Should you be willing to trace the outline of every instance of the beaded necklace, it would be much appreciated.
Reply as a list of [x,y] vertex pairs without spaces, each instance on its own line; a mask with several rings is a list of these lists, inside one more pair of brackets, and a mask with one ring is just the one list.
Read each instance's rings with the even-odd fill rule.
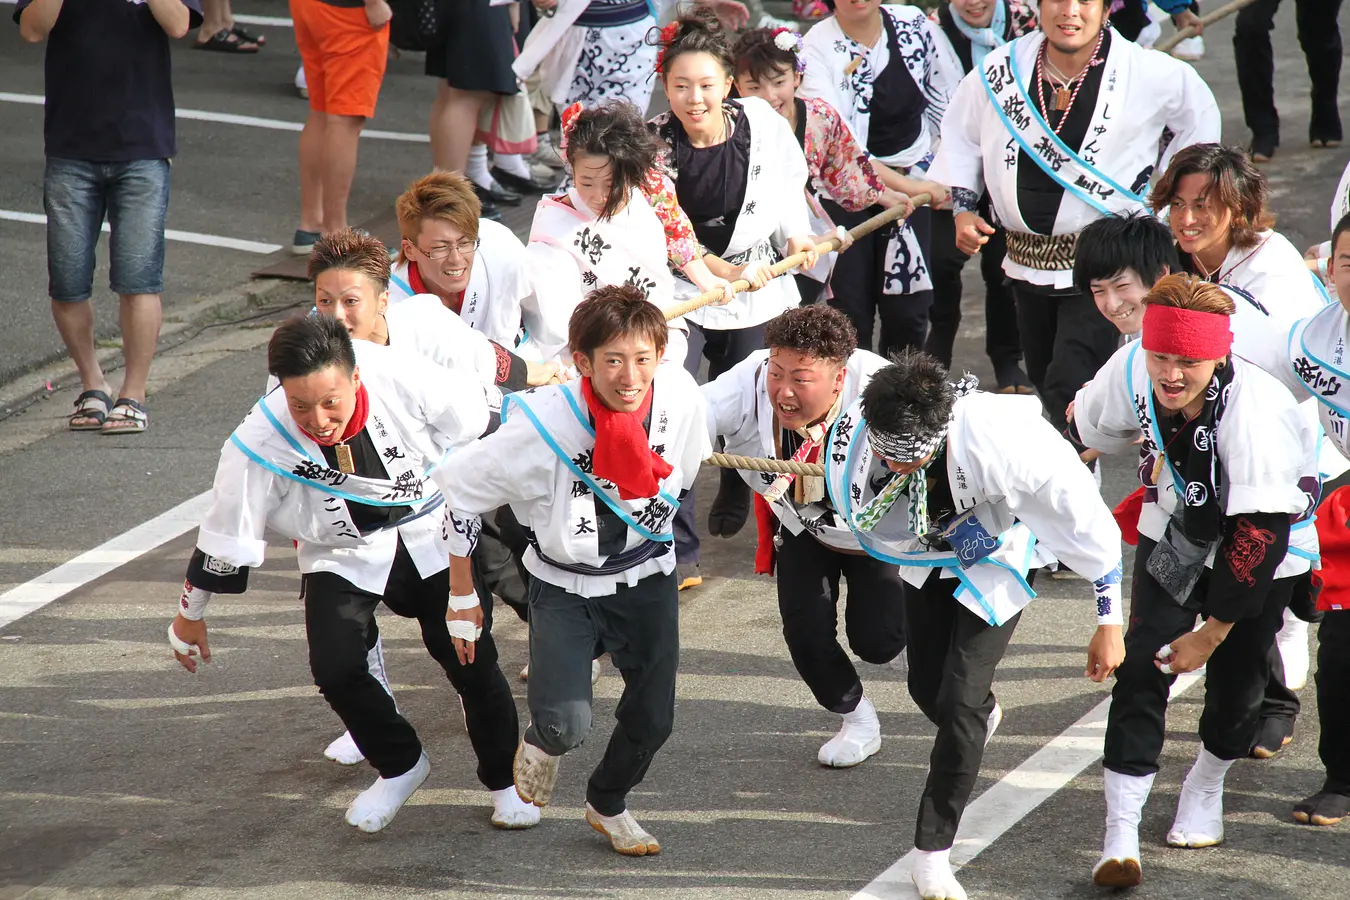
[[[1085,81],[1087,72],[1095,65],[1099,65],[1105,61],[1098,57],[1105,33],[1104,29],[1099,34],[1090,60],[1076,76],[1061,83],[1055,83],[1045,70],[1047,65],[1053,68],[1048,62],[1047,55],[1048,41],[1042,48],[1036,63],[1037,87],[1036,99],[1043,118],[1049,123],[1049,111],[1046,106],[1044,82],[1051,81],[1054,86],[1054,109],[1062,114],[1058,123],[1051,128],[1057,136],[1064,125]],[[1073,84],[1072,92],[1068,89]]]

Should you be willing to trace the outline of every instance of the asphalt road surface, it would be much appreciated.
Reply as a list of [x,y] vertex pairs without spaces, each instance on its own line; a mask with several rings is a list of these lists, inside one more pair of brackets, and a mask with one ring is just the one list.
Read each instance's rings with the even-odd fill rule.
[[[385,833],[364,836],[341,822],[346,803],[375,776],[368,767],[341,768],[321,756],[340,728],[309,680],[293,553],[280,541],[244,596],[219,600],[209,611],[215,661],[194,678],[174,664],[163,641],[219,447],[261,389],[268,327],[307,294],[299,284],[274,291],[248,322],[219,322],[165,352],[156,365],[150,394],[151,430],[135,438],[69,434],[61,429],[71,390],[0,420],[0,622],[0,771],[0,898],[51,898],[785,898],[914,897],[903,868],[934,730],[907,698],[902,671],[859,664],[885,732],[882,752],[855,770],[823,770],[814,757],[838,719],[816,708],[784,652],[772,583],[751,575],[751,536],[704,540],[704,586],[682,595],[682,661],[675,732],[630,805],[664,846],[659,858],[619,858],[581,820],[585,780],[607,741],[621,680],[609,669],[597,687],[594,736],[563,761],[558,793],[539,828],[517,834],[493,831],[455,699],[409,623],[388,615],[380,621],[399,702],[425,739],[433,775]],[[973,898],[1097,898],[1088,874],[1099,853],[1103,805],[1097,755],[1104,688],[1080,676],[1093,621],[1090,590],[1082,581],[1041,579],[995,684],[1007,716],[991,745],[955,857],[970,860],[958,875]],[[1136,898],[1342,898],[1350,881],[1350,832],[1294,826],[1288,808],[1321,785],[1315,703],[1309,689],[1295,742],[1274,761],[1237,763],[1228,779],[1225,845],[1186,852],[1163,847],[1180,780],[1194,757],[1202,681],[1174,701],[1162,769],[1143,821],[1145,883]],[[284,244],[295,226],[295,133],[217,121],[181,120],[170,228],[267,244]],[[1282,10],[1275,29],[1285,144],[1269,171],[1281,229],[1300,247],[1325,237],[1328,202],[1347,153],[1304,148],[1307,86],[1289,9]],[[287,28],[263,26],[270,43],[256,58],[178,51],[175,78],[181,108],[302,122],[305,106],[290,92],[296,57]],[[41,225],[0,219],[0,299],[8,315],[0,339],[1,381],[43,380],[61,369],[32,369],[60,350],[47,313]],[[0,27],[0,211],[41,212],[41,107],[12,98],[42,93],[41,52]],[[168,299],[173,305],[241,289],[263,253],[177,241],[169,244]],[[375,216],[430,162],[426,144],[373,138],[364,145],[351,218]],[[393,62],[374,128],[420,133],[433,88],[416,59]],[[1232,71],[1231,24],[1210,33],[1208,57],[1197,65],[1222,103],[1228,141],[1245,141]],[[502,610],[496,635],[523,713],[525,628]],[[957,361],[988,376],[974,279]],[[1108,465],[1102,495],[1113,501],[1128,491],[1127,465]],[[284,17],[282,3],[238,2],[236,13]]]

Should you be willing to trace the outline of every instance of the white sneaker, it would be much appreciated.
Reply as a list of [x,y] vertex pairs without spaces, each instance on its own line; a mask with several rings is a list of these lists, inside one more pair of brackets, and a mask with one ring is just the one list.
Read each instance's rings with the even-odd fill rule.
[[916,851],[918,856],[911,877],[922,900],[967,900],[967,895],[963,888],[956,880],[951,868],[948,850],[939,851]]
[[346,815],[347,823],[367,833],[376,833],[389,825],[404,804],[429,776],[430,767],[428,758],[424,752],[412,769],[402,775],[388,779],[381,777],[369,788],[357,795],[348,808]]
[[364,755],[355,743],[349,732],[344,732],[341,736],[330,743],[323,753],[325,757],[341,765],[350,766],[358,764],[365,759]]
[[294,81],[294,85],[297,92],[302,99],[309,99],[309,91],[303,65],[298,68]]
[[661,849],[659,842],[639,825],[630,812],[626,810],[615,816],[602,816],[587,802],[585,818],[592,828],[609,839],[613,848],[620,854],[630,856],[645,856],[659,854]]
[[514,759],[513,769],[516,789],[521,799],[538,807],[546,806],[550,802],[556,782],[560,757],[552,756],[522,739]]
[[601,665],[599,659],[593,659],[591,665],[591,683],[593,687],[599,681],[601,674]]
[[1197,61],[1203,58],[1205,52],[1205,48],[1203,36],[1197,35],[1180,41],[1171,51],[1171,55],[1175,58],[1186,61]]
[[822,765],[840,768],[856,766],[879,751],[881,741],[879,721],[874,707],[870,700],[864,696],[855,710],[843,716],[843,723],[838,733],[823,745],[818,752],[818,760]]
[[1310,667],[1310,656],[1308,636],[1309,624],[1286,609],[1284,615],[1284,625],[1276,636],[1276,642],[1284,669],[1284,683],[1287,688],[1294,691],[1300,690],[1306,685]]
[[492,798],[494,810],[490,818],[491,826],[505,830],[518,830],[532,827],[540,823],[541,813],[540,808],[521,799],[515,787],[507,788],[490,792]]
[[1142,880],[1138,831],[1141,815],[1155,776],[1129,776],[1104,769],[1104,790],[1107,808],[1105,834],[1102,857],[1092,870],[1094,885],[1119,888],[1137,886]]
[[991,711],[987,719],[987,731],[985,744],[986,748],[994,736],[1003,718],[1003,711],[1000,704],[996,701],[995,706]]
[[556,147],[550,134],[549,136],[540,135],[538,141],[538,149],[528,158],[533,162],[541,164],[555,170],[565,169],[565,163]]

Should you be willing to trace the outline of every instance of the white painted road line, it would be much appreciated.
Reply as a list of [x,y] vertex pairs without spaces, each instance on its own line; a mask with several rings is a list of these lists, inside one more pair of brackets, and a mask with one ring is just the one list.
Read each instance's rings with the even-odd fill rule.
[[290,28],[294,26],[292,18],[280,17],[245,15],[233,15],[234,20],[237,24],[267,26]]
[[[1035,809],[1103,756],[1104,737],[1110,701],[1108,697],[967,806],[951,852],[951,861],[954,869],[964,866]],[[910,851],[855,895],[851,900],[919,900],[911,877],[918,851]],[[1173,699],[1190,689],[1203,676],[1191,673],[1179,677],[1170,693]],[[1086,846],[1093,847],[1102,835],[1092,834],[1085,837]],[[1082,874],[1085,881],[1090,873],[1085,868]]]
[[[170,229],[166,229],[165,235],[168,240],[242,251],[263,255],[270,255],[282,249],[282,245],[273,244],[242,239]],[[46,216],[42,214],[0,209],[0,220],[6,220],[34,224],[46,225]],[[101,230],[105,233],[111,233],[110,225],[104,221]]]
[[[299,133],[303,128],[304,123],[278,119],[191,109],[178,108],[175,117],[182,119],[285,131]],[[363,129],[360,137],[370,139],[429,144],[428,134],[387,131],[376,129]],[[30,105],[42,105],[45,100],[44,95],[10,92],[0,92],[0,101]]]
[[56,568],[0,595],[0,629],[108,573],[198,526],[209,508],[212,494],[207,491],[71,560]]

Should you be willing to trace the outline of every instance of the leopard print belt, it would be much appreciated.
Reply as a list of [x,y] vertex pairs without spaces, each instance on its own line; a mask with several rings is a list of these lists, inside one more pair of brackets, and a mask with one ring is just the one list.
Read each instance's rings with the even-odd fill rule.
[[1016,264],[1043,271],[1060,271],[1073,268],[1078,233],[1055,235],[1045,235],[1007,230],[1006,235],[1006,256]]

